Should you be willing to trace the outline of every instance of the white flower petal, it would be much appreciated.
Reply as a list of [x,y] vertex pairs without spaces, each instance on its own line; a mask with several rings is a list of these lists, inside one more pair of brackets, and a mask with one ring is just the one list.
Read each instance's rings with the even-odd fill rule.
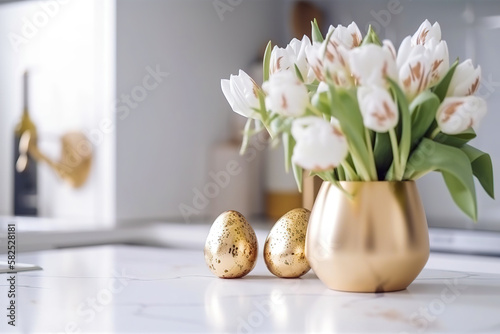
[[259,108],[259,102],[257,92],[258,87],[254,80],[246,73],[244,71],[240,70],[238,75],[231,75],[229,80],[225,79],[221,80],[221,88],[227,100],[234,112],[246,117],[253,118],[257,117],[253,108]]
[[457,134],[462,132],[471,127],[477,129],[487,110],[487,105],[484,99],[474,96],[467,96],[463,97],[446,97],[437,112],[436,117],[437,122],[442,132],[448,134]]
[[295,38],[284,48],[274,47],[271,53],[270,62],[270,67],[269,71],[271,76],[276,73],[282,71],[291,71],[295,74],[295,65],[297,66],[305,82],[308,83],[312,82],[316,78],[308,73],[310,68],[306,58],[306,48],[311,47],[311,42],[307,36],[303,36],[302,41]]
[[338,166],[345,158],[348,152],[348,148],[346,139],[338,126],[330,123],[318,117],[305,117],[294,120],[292,127],[292,134],[296,142],[291,161],[305,169],[316,171],[330,170]]
[[447,96],[465,96],[474,94],[479,88],[481,77],[481,67],[474,68],[471,58],[467,60],[458,65],[450,82],[449,88],[448,89]]
[[331,36],[330,41],[334,41],[338,44],[343,46],[345,48],[352,49],[361,45],[362,39],[362,35],[358,27],[354,21],[349,26],[345,27],[339,24],[334,30]]
[[399,115],[397,107],[387,90],[378,86],[362,86],[358,88],[357,94],[360,110],[363,116],[364,125],[371,130],[384,133],[393,128],[397,125],[399,119]]
[[349,63],[352,75],[359,85],[374,85],[385,86],[387,83],[386,79],[387,77],[395,79],[397,76],[396,64],[391,51],[389,47],[383,47],[373,44],[369,44],[352,49],[349,53]]
[[438,41],[441,41],[441,29],[439,23],[435,22],[432,26],[428,20],[425,20],[420,26],[416,32],[411,38],[412,45],[424,45],[432,38]]
[[267,108],[276,113],[286,116],[296,117],[304,114],[309,103],[309,97],[307,89],[303,83],[299,81],[295,74],[289,71],[283,71],[277,73],[272,76],[263,84],[263,88],[267,95],[265,100]]

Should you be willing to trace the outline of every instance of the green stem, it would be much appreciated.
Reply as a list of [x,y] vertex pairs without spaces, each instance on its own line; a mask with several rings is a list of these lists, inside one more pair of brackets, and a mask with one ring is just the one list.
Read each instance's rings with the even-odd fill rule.
[[394,128],[390,130],[389,131],[390,138],[393,154],[394,173],[396,180],[402,180],[401,172],[399,148],[398,146],[397,137]]
[[430,139],[434,139],[441,131],[439,127],[436,127],[431,134]]
[[377,174],[373,149],[371,137],[368,129],[366,127],[365,130],[365,138],[369,156],[368,158],[369,162],[369,171],[371,174],[371,180],[377,180],[378,177]]
[[250,134],[250,129],[253,119],[249,118],[246,123],[245,126],[244,130],[242,143],[239,154],[241,155],[245,155],[244,154],[248,145]]
[[358,179],[358,177],[355,170],[354,169],[349,163],[347,160],[344,160],[341,165],[343,168],[347,179],[345,180],[352,181],[357,181]]
[[318,109],[311,104],[306,108],[309,110],[314,114],[318,116],[323,118],[324,114]]
[[340,165],[335,169],[337,170],[338,178],[341,181],[345,181],[346,179],[346,177],[344,169],[342,165]]

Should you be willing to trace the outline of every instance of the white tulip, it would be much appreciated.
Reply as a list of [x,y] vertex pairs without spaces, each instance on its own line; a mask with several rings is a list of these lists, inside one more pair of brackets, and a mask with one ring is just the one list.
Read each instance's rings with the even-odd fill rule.
[[233,111],[243,116],[250,118],[258,118],[258,114],[253,110],[259,108],[258,92],[259,88],[255,82],[248,74],[241,70],[240,70],[238,75],[231,75],[229,80],[225,79],[221,80],[221,87],[223,92]]
[[435,22],[432,26],[429,21],[425,20],[420,26],[413,36],[411,37],[411,41],[412,45],[425,45],[429,40],[434,39],[437,41],[441,41],[441,29],[439,23]]
[[344,135],[341,131],[338,125],[330,123],[318,117],[305,117],[294,120],[292,124],[292,134],[296,142],[292,157],[292,162],[297,165],[305,169],[315,171],[321,171],[330,170],[338,166],[346,157],[348,153],[348,148],[347,141]]
[[484,99],[474,96],[466,96],[464,97],[449,97],[445,98],[438,110],[436,116],[437,122],[442,132],[448,134],[457,134],[462,132],[471,127],[475,129],[478,127],[480,122],[486,113],[487,109],[487,105]]
[[417,31],[413,36],[407,36],[402,42],[399,48],[396,61],[399,74],[399,80],[408,98],[411,100],[422,91],[435,85],[442,79],[449,69],[449,57],[448,48],[446,42],[441,40],[441,29],[437,22],[432,26],[427,19],[421,25]]
[[295,38],[288,44],[286,48],[280,48],[276,46],[272,49],[270,60],[270,67],[269,71],[271,75],[281,71],[295,71],[295,66],[296,64],[305,82],[310,84],[314,79],[314,74],[310,71],[310,67],[306,59],[306,48],[312,45],[308,37],[304,35],[301,41]]
[[362,36],[356,24],[353,22],[347,27],[340,25],[335,28],[331,25],[326,36],[331,36],[320,43],[316,43],[306,48],[306,56],[311,69],[318,81],[325,81],[327,75],[337,86],[349,87],[353,85],[353,80],[348,67],[348,51],[360,45],[362,40]]
[[429,83],[428,87],[432,87],[436,84],[445,76],[449,69],[449,54],[447,45],[446,41],[439,41],[432,39],[425,44],[427,54],[430,59],[430,74]]
[[481,67],[474,68],[472,61],[468,59],[457,66],[451,81],[448,89],[447,96],[465,96],[474,94],[478,90],[481,78]]
[[386,77],[397,79],[397,69],[395,59],[394,48],[389,41],[384,41],[384,46],[380,46],[373,44],[369,44],[350,50],[349,55],[349,63],[352,74],[358,85],[372,85],[385,86],[387,83]]
[[331,25],[328,32],[329,34],[333,28],[333,33],[331,34],[330,41],[334,41],[338,44],[343,46],[343,47],[348,49],[352,49],[361,45],[362,39],[362,35],[358,27],[355,22],[353,22],[346,27],[339,25],[334,29]]
[[305,50],[307,63],[309,64],[311,70],[315,77],[319,81],[325,81],[323,66],[323,60],[324,50],[323,43],[315,42],[311,45],[306,47]]
[[409,36],[402,41],[397,57],[398,74],[400,83],[407,96],[410,100],[424,90],[431,87],[439,82],[449,69],[449,58],[447,45],[445,41],[438,42],[432,38],[426,45],[412,45]]
[[289,71],[281,71],[283,72],[278,72],[269,78],[262,86],[267,95],[265,101],[267,107],[272,111],[285,116],[297,117],[304,114],[309,103],[309,98],[308,91],[305,85],[297,78],[293,72]]
[[294,64],[290,62],[289,56],[287,50],[284,48],[280,48],[276,44],[271,52],[270,61],[269,72],[270,76],[281,71],[286,70],[290,70],[290,67]]
[[377,132],[386,132],[393,128],[397,125],[399,118],[398,110],[396,104],[387,90],[378,86],[362,86],[358,88],[357,94],[359,106],[362,114],[365,127]]
[[349,87],[353,85],[353,80],[351,74],[348,69],[348,49],[341,44],[338,43],[334,38],[330,38],[330,40],[324,41],[319,51],[323,64],[323,75],[329,77],[336,85],[344,87]]

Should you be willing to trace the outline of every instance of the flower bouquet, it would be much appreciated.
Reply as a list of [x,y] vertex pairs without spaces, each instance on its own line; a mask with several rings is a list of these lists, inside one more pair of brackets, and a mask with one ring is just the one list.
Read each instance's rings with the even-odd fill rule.
[[286,170],[292,169],[299,188],[301,188],[303,169],[339,187],[341,181],[392,181],[415,180],[432,171],[440,171],[453,199],[460,209],[472,219],[477,221],[477,203],[473,177],[477,178],[489,196],[494,197],[492,164],[489,155],[467,144],[476,136],[475,131],[486,112],[486,102],[480,97],[474,95],[478,90],[481,73],[480,66],[474,67],[471,59],[450,64],[447,45],[441,38],[441,30],[438,22],[432,25],[426,20],[413,35],[405,38],[397,50],[389,39],[381,41],[371,26],[364,38],[354,21],[348,26],[330,26],[326,36],[322,35],[316,22],[312,22],[312,43],[306,35],[300,40],[294,39],[284,48],[268,44],[264,55],[262,88],[243,71],[221,82],[223,93],[234,111],[248,118],[245,128],[242,150],[246,147],[249,137],[266,128],[274,142],[281,139],[285,148]]

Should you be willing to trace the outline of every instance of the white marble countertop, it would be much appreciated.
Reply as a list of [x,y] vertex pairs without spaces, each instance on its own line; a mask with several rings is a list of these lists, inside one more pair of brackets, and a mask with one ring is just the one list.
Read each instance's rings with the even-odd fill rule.
[[[43,271],[17,273],[17,328],[8,327],[6,315],[0,313],[0,333],[7,333],[169,333],[189,332],[194,333],[305,333],[379,332],[384,333],[435,333],[500,332],[500,274],[467,272],[468,269],[496,272],[500,269],[500,258],[492,258],[439,254],[433,254],[426,268],[407,290],[393,293],[367,294],[346,293],[328,290],[311,272],[300,279],[278,279],[268,272],[261,256],[255,269],[243,279],[220,279],[213,276],[205,265],[202,250],[185,250],[136,246],[113,245],[51,250],[18,254],[18,262],[35,263],[43,267]],[[1,274],[0,282],[0,312],[6,313],[7,297],[7,274]],[[444,266],[449,270],[436,270]]]

